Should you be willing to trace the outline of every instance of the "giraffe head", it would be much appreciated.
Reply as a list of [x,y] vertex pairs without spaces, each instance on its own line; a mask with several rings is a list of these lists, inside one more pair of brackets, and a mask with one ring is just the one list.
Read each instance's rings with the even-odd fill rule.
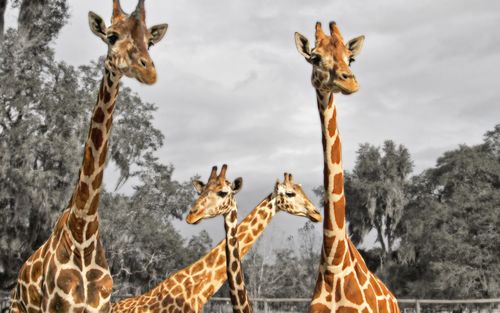
[[299,33],[295,33],[295,42],[298,50],[313,67],[312,80],[312,84],[319,91],[350,94],[355,92],[360,88],[354,74],[351,70],[350,66],[362,49],[365,37],[361,36],[356,37],[345,43],[341,34],[335,22],[330,22],[329,26],[330,30],[330,36],[324,33],[320,22],[316,22],[315,46],[311,51],[308,39]]
[[107,28],[102,18],[93,12],[89,12],[89,25],[93,33],[102,39],[108,46],[108,51],[106,61],[106,67],[114,72],[117,71],[124,75],[134,78],[143,83],[152,84],[156,82],[156,69],[148,51],[152,46],[160,41],[164,36],[168,28],[167,24],[156,25],[148,29],[146,26],[144,0],[140,0],[135,10],[131,14],[127,14],[122,11],[119,0],[113,0],[113,12],[111,20],[111,25]]
[[303,216],[307,217],[314,222],[320,222],[322,218],[321,214],[304,192],[300,184],[294,182],[292,174],[284,173],[284,182],[277,181],[273,192],[272,197],[276,202],[276,209],[279,211],[283,211],[298,216]]
[[235,206],[234,195],[240,191],[242,187],[243,181],[241,177],[237,178],[231,183],[225,177],[228,165],[224,164],[219,175],[217,175],[217,166],[213,167],[209,178],[206,184],[198,180],[193,181],[194,186],[199,195],[198,199],[195,202],[186,219],[187,223],[192,224],[197,224],[203,219],[215,217],[215,216],[228,214]]

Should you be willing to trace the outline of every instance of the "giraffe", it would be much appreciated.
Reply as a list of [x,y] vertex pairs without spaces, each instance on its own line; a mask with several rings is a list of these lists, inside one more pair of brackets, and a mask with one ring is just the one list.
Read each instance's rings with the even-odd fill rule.
[[197,224],[203,219],[223,215],[226,238],[225,252],[226,256],[226,270],[228,282],[230,289],[230,295],[233,311],[235,313],[251,313],[253,310],[244,281],[244,272],[242,268],[239,252],[239,245],[236,234],[237,228],[237,208],[235,196],[242,188],[243,181],[241,177],[236,178],[232,183],[226,180],[227,165],[224,164],[219,175],[217,177],[217,167],[213,166],[210,176],[206,185],[200,181],[196,181],[197,191],[199,196],[186,218],[187,223],[192,224]]
[[322,128],[322,139],[324,158],[324,186],[325,190],[324,209],[323,239],[320,268],[309,312],[313,313],[324,312],[399,312],[396,298],[376,276],[369,271],[363,259],[346,233],[344,182],[341,154],[341,142],[336,120],[337,113],[334,98],[334,93],[351,94],[359,89],[358,83],[350,68],[351,64],[362,48],[364,41],[364,36],[359,36],[345,43],[335,22],[329,23],[330,35],[324,33],[320,22],[316,22],[315,33],[315,47],[310,49],[308,39],[299,33],[295,33],[295,43],[300,54],[313,66],[312,83],[316,91],[317,102]]
[[[113,305],[113,313],[152,312],[180,312],[184,313],[201,312],[204,304],[217,292],[227,279],[226,266],[225,239],[203,257],[189,266],[175,273],[154,288],[142,295],[121,300]],[[292,175],[285,173],[285,178],[283,182],[277,181],[274,186],[273,192],[264,198],[238,226],[236,236],[239,243],[239,253],[242,258],[250,249],[260,236],[277,212],[282,211],[294,215],[307,217],[314,222],[320,222],[322,218],[320,213],[304,192],[300,184],[294,183]],[[203,182],[194,181],[195,188],[200,191],[203,187]]]
[[111,308],[110,297],[112,289],[112,280],[99,234],[99,225],[98,206],[112,122],[112,118],[120,80],[123,75],[134,78],[145,84],[153,84],[156,80],[156,70],[148,52],[148,47],[160,41],[167,30],[167,24],[154,26],[148,30],[145,25],[145,15],[144,0],[140,0],[134,12],[130,15],[125,14],[120,7],[119,0],[114,0],[111,26],[107,28],[102,19],[95,13],[89,11],[89,24],[92,32],[103,40],[108,46],[108,51],[104,66],[104,76],[101,81],[98,97],[91,118],[89,131],[84,147],[84,154],[75,188],[68,205],[57,221],[48,240],[31,255],[21,268],[12,294],[10,311],[14,313],[21,312],[109,312]]

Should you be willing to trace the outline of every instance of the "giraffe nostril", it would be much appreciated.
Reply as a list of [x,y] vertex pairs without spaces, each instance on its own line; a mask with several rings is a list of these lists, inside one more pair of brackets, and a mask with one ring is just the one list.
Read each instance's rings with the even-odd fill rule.
[[139,63],[142,67],[146,68],[147,66],[147,61],[143,58],[142,57],[139,61]]

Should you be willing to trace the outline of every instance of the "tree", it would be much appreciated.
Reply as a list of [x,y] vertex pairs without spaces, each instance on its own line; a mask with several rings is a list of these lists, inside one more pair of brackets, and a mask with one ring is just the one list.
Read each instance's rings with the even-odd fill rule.
[[400,222],[404,207],[407,202],[405,191],[408,181],[408,177],[412,170],[413,166],[409,152],[403,145],[397,146],[393,141],[387,140],[381,148],[367,144],[360,145],[356,162],[353,172],[346,175],[346,185],[345,189],[347,202],[346,215],[349,225],[349,230],[353,243],[358,244],[362,242],[364,238],[373,228],[377,231],[377,241],[380,245],[382,252],[381,256],[382,264],[391,259],[395,248],[396,240],[395,232]]
[[113,194],[107,193],[103,199],[101,207],[101,233],[114,281],[114,295],[119,298],[143,293],[155,286],[173,272],[184,267],[197,259],[207,252],[212,243],[211,239],[206,232],[202,232],[190,240],[187,246],[184,239],[171,223],[173,218],[181,219],[184,212],[188,209],[194,198],[194,191],[189,182],[182,183],[172,180],[173,166],[166,166],[161,164],[150,154],[146,154],[143,162],[138,162],[141,169],[137,170],[139,182],[133,186],[134,191],[132,195]]
[[497,159],[500,159],[500,124],[497,124],[492,131],[487,131],[484,137],[485,144],[485,148],[490,150]]
[[265,291],[267,276],[266,268],[268,267],[269,260],[269,256],[262,255],[262,248],[261,244],[264,237],[260,237],[246,256],[243,262],[243,266],[245,279],[245,283],[247,287],[249,294],[250,298],[262,298],[266,290]]
[[1,47],[3,38],[4,30],[4,22],[5,24],[4,18],[7,4],[7,0],[0,0],[0,45]]
[[[2,219],[6,226],[0,233],[1,240],[0,249],[2,257],[0,279],[4,288],[12,284],[14,275],[20,265],[46,238],[55,217],[67,201],[77,174],[79,159],[74,152],[80,151],[83,140],[83,131],[80,112],[85,110],[79,99],[76,69],[61,63],[54,62],[51,49],[40,49],[38,54],[34,54],[32,50],[23,50],[18,44],[18,37],[15,31],[9,29],[4,39],[0,61],[0,150],[0,204]],[[74,103],[70,106],[65,104]]]
[[248,289],[252,297],[284,298],[303,297],[311,296],[314,289],[320,256],[320,242],[316,231],[312,222],[308,221],[298,231],[299,238],[296,242],[292,236],[288,237],[286,245],[267,254],[261,251],[259,241],[248,254],[244,262],[245,276]]
[[320,252],[321,246],[318,234],[315,229],[313,221],[307,221],[298,231],[299,250],[300,270],[300,279],[302,283],[302,292],[301,290],[302,297],[308,296],[306,297],[312,296],[315,287],[320,259]]
[[31,48],[38,49],[45,46],[57,36],[69,17],[67,0],[13,0],[13,7],[19,7],[18,24],[18,30],[20,42],[24,48]]
[[267,267],[265,290],[265,295],[270,298],[300,297],[302,293],[302,282],[299,275],[296,274],[300,272],[300,262],[293,246],[293,238],[291,235],[287,240],[288,243],[285,247],[274,249],[274,256],[275,262]]
[[212,249],[213,245],[213,241],[207,231],[203,230],[197,235],[194,235],[189,241],[186,248],[187,252],[186,255],[186,259],[183,264],[191,264],[198,260],[203,256],[210,250]]
[[414,178],[410,191],[412,196],[403,216],[403,222],[398,232],[402,238],[399,255],[404,263],[397,270],[403,279],[398,282],[404,295],[420,297],[469,298],[475,297],[482,298],[498,297],[500,288],[500,266],[498,262],[500,255],[500,220],[498,212],[500,205],[500,163],[496,150],[492,148],[493,139],[498,137],[498,125],[495,130],[487,133],[484,144],[470,147],[463,145],[455,150],[447,152],[439,158],[436,167],[428,170]]

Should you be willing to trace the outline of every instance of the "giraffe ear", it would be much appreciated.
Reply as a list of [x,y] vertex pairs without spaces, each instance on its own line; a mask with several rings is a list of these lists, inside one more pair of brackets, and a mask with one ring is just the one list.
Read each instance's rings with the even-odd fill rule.
[[92,32],[99,37],[105,42],[107,43],[106,36],[106,30],[107,28],[102,18],[93,12],[91,10],[88,15],[89,21],[89,25]]
[[243,179],[240,177],[239,177],[235,179],[232,185],[232,189],[235,194],[239,192],[241,190],[243,183]]
[[356,57],[361,51],[362,50],[365,38],[365,37],[366,36],[363,35],[359,36],[350,40],[347,44],[347,48],[351,51],[352,55],[352,57]]
[[194,187],[198,194],[200,194],[202,193],[204,188],[205,188],[205,184],[202,181],[198,180],[193,180],[192,184],[193,184]]
[[295,41],[296,47],[299,53],[304,56],[307,61],[309,61],[311,56],[311,50],[310,48],[308,39],[300,33],[296,32],[295,35]]
[[152,26],[149,30],[151,37],[150,42],[154,44],[158,43],[163,38],[166,33],[168,28],[168,24],[160,24],[158,25]]

